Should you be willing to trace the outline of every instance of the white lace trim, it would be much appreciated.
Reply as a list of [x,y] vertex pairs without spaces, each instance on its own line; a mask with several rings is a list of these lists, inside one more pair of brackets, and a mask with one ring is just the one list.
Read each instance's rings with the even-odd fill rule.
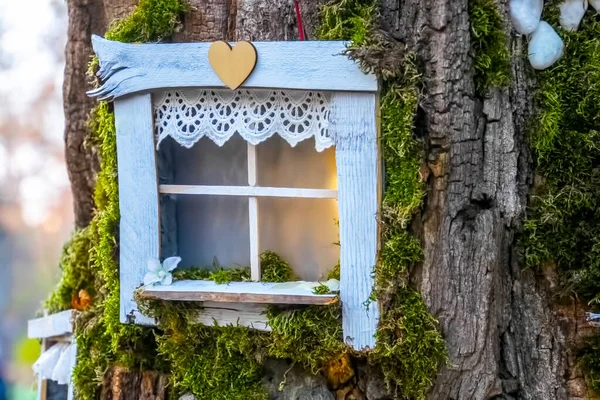
[[325,92],[265,89],[241,90],[194,89],[167,91],[160,96],[155,96],[154,105],[157,148],[163,139],[170,136],[184,147],[190,148],[200,139],[206,136],[221,146],[236,133],[253,145],[257,145],[277,133],[292,146],[305,139],[314,137],[317,151],[333,146],[335,139],[329,125],[330,103]]

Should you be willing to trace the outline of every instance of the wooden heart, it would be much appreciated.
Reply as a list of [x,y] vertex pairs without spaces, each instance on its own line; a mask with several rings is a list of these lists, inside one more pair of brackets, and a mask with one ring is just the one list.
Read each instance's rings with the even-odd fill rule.
[[227,42],[221,41],[217,41],[212,43],[209,49],[208,54],[209,61],[211,66],[217,75],[225,85],[232,89],[235,89],[242,85],[252,72],[255,67],[257,60],[257,55],[256,50],[250,42],[246,41],[237,42],[232,48]]

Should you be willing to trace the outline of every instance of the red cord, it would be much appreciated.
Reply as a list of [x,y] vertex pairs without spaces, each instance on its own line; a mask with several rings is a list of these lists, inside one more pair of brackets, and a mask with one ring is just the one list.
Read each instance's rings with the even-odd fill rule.
[[299,2],[298,0],[294,0],[296,13],[297,17],[299,36],[301,41],[304,41],[305,39],[304,31],[302,21],[301,15]]

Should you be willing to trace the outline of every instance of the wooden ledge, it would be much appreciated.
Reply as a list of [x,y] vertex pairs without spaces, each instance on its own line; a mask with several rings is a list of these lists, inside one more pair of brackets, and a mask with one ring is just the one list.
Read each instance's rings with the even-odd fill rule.
[[40,318],[34,319],[28,321],[28,337],[39,339],[57,337],[73,334],[73,320],[75,316],[76,310],[67,310],[58,313],[45,316]]
[[333,294],[327,294],[319,295],[312,293],[312,287],[320,286],[318,282],[297,282],[275,283],[251,282],[232,282],[228,284],[218,284],[212,281],[196,280],[188,280],[186,281],[177,281],[169,286],[153,286],[140,289],[139,296],[144,299],[150,299],[180,301],[209,301],[223,303],[284,304],[313,305],[328,305],[337,302],[338,298]]

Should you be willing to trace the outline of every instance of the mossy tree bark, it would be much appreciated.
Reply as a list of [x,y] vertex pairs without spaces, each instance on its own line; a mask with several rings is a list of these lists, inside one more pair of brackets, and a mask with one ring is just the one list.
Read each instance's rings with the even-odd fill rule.
[[567,343],[580,333],[583,309],[576,301],[557,302],[551,298],[556,279],[551,267],[543,277],[521,268],[515,238],[523,218],[532,174],[525,139],[528,119],[534,111],[532,97],[535,80],[527,63],[524,38],[511,35],[508,14],[508,0],[496,1],[503,18],[512,56],[510,86],[505,89],[496,89],[480,94],[475,89],[468,0],[384,0],[384,24],[391,33],[419,55],[424,72],[424,94],[417,122],[417,133],[423,137],[426,145],[426,161],[429,172],[426,206],[413,227],[422,239],[425,255],[423,264],[413,275],[432,313],[438,318],[447,344],[449,362],[439,373],[430,394],[430,399],[488,399],[492,398],[563,399],[585,395],[585,383],[573,370],[573,360],[567,352]]
[[[583,396],[586,391],[582,379],[572,372],[572,361],[567,352],[567,342],[577,335],[582,308],[578,304],[550,301],[555,282],[551,271],[542,277],[521,269],[515,243],[515,236],[523,218],[532,176],[525,140],[526,123],[533,112],[531,97],[535,82],[522,54],[525,44],[522,38],[510,36],[507,15],[507,0],[498,0],[512,54],[512,79],[509,88],[489,90],[483,94],[476,92],[471,51],[468,0],[381,0],[382,27],[419,56],[423,73],[424,91],[416,123],[416,133],[426,144],[427,198],[423,211],[414,221],[412,229],[423,241],[425,260],[413,273],[413,281],[420,289],[431,311],[439,320],[449,353],[449,363],[439,371],[429,399],[488,399],[492,398],[555,399]],[[92,148],[84,145],[88,134],[86,121],[93,102],[86,97],[87,84],[85,74],[91,54],[90,35],[104,33],[111,22],[128,14],[137,3],[132,0],[70,0],[69,4],[69,37],[65,75],[66,153],[75,201],[76,224],[81,228],[89,223],[92,214],[94,177],[98,163]],[[181,30],[173,36],[172,41],[255,40],[297,40],[299,34],[292,0],[192,0]],[[308,39],[315,39],[319,1],[302,0],[301,6]],[[111,381],[111,396],[115,397],[116,381]]]

